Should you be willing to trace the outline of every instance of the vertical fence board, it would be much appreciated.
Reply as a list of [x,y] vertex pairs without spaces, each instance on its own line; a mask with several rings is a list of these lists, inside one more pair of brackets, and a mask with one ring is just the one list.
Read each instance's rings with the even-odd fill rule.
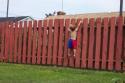
[[53,24],[53,20],[51,20],[53,19],[49,20],[49,31],[47,32],[49,32],[48,45],[48,53],[47,60],[47,64],[51,64],[52,52],[52,47],[53,37],[52,32]]
[[93,55],[94,51],[93,53],[94,47],[94,25],[95,21],[94,23],[94,18],[91,18],[90,21],[90,33],[89,37],[90,35],[89,40],[89,46],[88,59],[88,68],[93,68],[93,57],[94,53]]
[[87,58],[87,52],[88,38],[88,19],[86,17],[83,21],[83,34],[82,47],[82,59],[81,68],[86,68],[86,66],[87,62],[86,64]]
[[101,52],[100,54],[101,50],[101,27],[102,29],[101,24],[101,18],[97,18],[96,23],[96,45],[95,58],[95,69],[99,69],[100,65],[100,56]]
[[[0,23],[0,37],[1,39],[2,32],[2,28],[1,24],[3,23]],[[1,41],[0,44],[1,46]]]
[[32,21],[29,21],[28,26],[28,51],[27,49],[28,53],[27,58],[27,63],[30,64],[31,62],[31,48],[32,36]]
[[[75,67],[79,68],[80,67],[80,63],[81,53],[81,46],[82,48],[81,42],[82,38],[81,40],[82,35],[81,31],[83,27],[82,25],[84,24],[81,23],[77,32],[78,32],[77,35],[77,47],[76,52],[75,56],[76,54],[75,58],[76,56]],[[78,19],[78,23],[79,23],[81,19]]]
[[26,49],[27,45],[26,47],[27,43],[26,45],[27,35],[27,21],[24,22],[23,31],[23,48],[22,59],[22,63],[26,63]]
[[8,23],[5,23],[5,51],[4,62],[7,62],[8,60],[9,47],[9,30]]
[[1,50],[0,57],[0,61],[3,61],[4,50],[4,46],[5,42],[4,43],[5,37],[5,30],[4,25],[5,24],[1,23],[1,27],[2,31],[1,36]]
[[125,18],[124,16],[124,20],[123,33],[123,53],[122,57],[123,63],[123,71],[125,71]]
[[113,17],[111,18],[110,19],[110,35],[109,48],[109,55],[108,64],[108,68],[109,70],[113,70],[113,64],[114,52],[115,38],[115,19],[117,18]]
[[54,24],[54,39],[53,52],[53,62],[52,60],[54,66],[55,65],[57,64],[57,55],[58,43],[58,33],[59,35],[58,31],[59,25],[59,20],[57,19],[55,19]]
[[47,20],[44,20],[43,24],[44,23],[43,25],[44,27],[43,39],[43,43],[42,56],[42,64],[46,64],[46,60],[47,56],[46,58],[47,51],[47,47],[46,49],[48,39],[47,38]]
[[5,26],[4,28],[5,24],[3,23],[1,23],[2,32],[1,41],[1,51],[0,56],[0,60],[3,61],[4,54],[4,50],[5,46],[4,47],[5,43],[4,41],[5,39]]
[[36,37],[37,31],[37,22],[36,19],[33,23],[33,42],[32,55],[32,64],[35,64],[36,62],[36,52],[37,40],[37,35]]
[[18,46],[18,51],[17,56],[18,54],[18,61],[16,62],[21,63],[21,59],[22,55],[21,56],[22,52],[21,54],[22,48],[22,22],[20,22],[19,27],[19,33],[18,31],[19,36],[19,40],[18,43],[19,41]]
[[41,53],[42,49],[41,51],[42,47],[41,49],[42,45],[42,37],[43,31],[42,26],[42,22],[41,19],[38,23],[38,44],[37,57],[37,64],[40,64],[41,60]]
[[2,27],[2,23],[0,23],[0,62],[2,59],[1,51],[2,41],[2,32],[3,28]]
[[103,39],[102,52],[102,64],[101,68],[104,69],[106,69],[107,56],[108,52],[108,46],[107,48],[108,42],[108,27],[109,27],[108,23],[109,25],[108,18],[104,18],[103,21],[104,26],[103,33]]
[[[6,24],[6,31],[7,31],[6,35],[7,39],[6,37],[7,40],[5,44],[5,50],[6,52],[5,53],[7,52],[7,54],[5,54],[5,61],[6,62],[10,61],[9,60],[9,48],[10,44],[9,46],[10,42],[10,36],[9,38],[10,34],[10,29],[8,21]],[[6,45],[7,45],[7,46],[6,47]]]
[[10,27],[10,23],[7,24],[7,30],[8,28],[7,32],[8,30],[8,49],[7,47],[8,51],[7,57],[6,61],[9,62],[10,56],[10,31],[11,33],[10,29],[11,31]]
[[65,22],[65,30],[64,34],[65,32],[64,36],[65,34],[64,38],[65,36],[64,47],[64,61],[63,65],[66,66],[68,66],[68,55],[67,57],[68,53],[68,49],[67,46],[68,38],[69,34],[68,29],[70,21],[70,19],[66,19]]
[[2,39],[3,32],[2,23],[0,23],[0,61],[2,61],[2,52],[1,54],[2,47],[2,43],[3,37]]
[[117,44],[116,49],[116,68],[114,68],[118,71],[122,70],[121,69],[121,63],[122,49],[122,44],[123,46],[122,42],[123,38],[122,40],[123,36],[123,17],[118,17],[117,21],[118,25],[117,38],[117,42],[116,46]]
[[10,39],[9,44],[10,42],[9,47],[9,51],[10,49],[9,56],[9,61],[10,63],[13,62],[13,50],[14,42],[13,44],[14,38],[14,33],[13,35],[14,31],[13,24],[11,24],[10,27]]
[[63,45],[63,39],[64,27],[64,19],[60,19],[59,22],[60,20],[60,25],[59,38],[59,44],[58,57],[58,65],[62,65],[62,60],[63,56],[62,58],[63,52],[63,47],[62,49]]
[[3,30],[1,25],[3,24],[1,22],[0,25],[0,62],[2,58],[1,57],[1,51],[2,39],[2,30]]
[[17,44],[18,32],[18,23],[16,23],[14,29],[15,29],[14,32],[14,63],[18,62],[17,61]]
[[[75,63],[75,59],[74,55],[71,55],[69,58],[69,65],[70,67],[74,67],[75,66],[74,61]],[[73,24],[74,25],[76,21],[76,19],[71,19],[71,24]]]

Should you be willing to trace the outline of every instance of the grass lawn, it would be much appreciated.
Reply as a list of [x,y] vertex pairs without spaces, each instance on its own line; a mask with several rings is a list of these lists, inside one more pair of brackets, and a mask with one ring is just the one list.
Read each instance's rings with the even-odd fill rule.
[[103,71],[87,70],[81,69],[83,70],[77,69],[66,68],[56,67],[40,66],[35,65],[13,64],[0,63],[0,83],[115,83],[114,81],[118,79],[123,80],[125,80],[125,74],[121,73],[109,72]]

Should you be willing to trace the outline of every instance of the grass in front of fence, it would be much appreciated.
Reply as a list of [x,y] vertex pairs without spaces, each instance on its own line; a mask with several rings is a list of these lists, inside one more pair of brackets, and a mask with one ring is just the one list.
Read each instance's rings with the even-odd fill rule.
[[102,71],[86,70],[66,68],[56,67],[40,66],[34,65],[30,65],[14,64],[10,64],[0,63],[0,83],[116,83],[113,81],[117,80],[121,80],[121,81],[125,79],[125,74],[121,73],[110,72]]

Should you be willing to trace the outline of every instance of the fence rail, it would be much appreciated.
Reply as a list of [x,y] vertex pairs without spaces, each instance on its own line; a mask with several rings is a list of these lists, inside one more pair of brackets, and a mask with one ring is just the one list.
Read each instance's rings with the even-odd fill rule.
[[87,19],[89,18],[82,19],[83,23],[81,24],[77,34],[77,41],[78,43],[76,57],[68,57],[68,52],[67,43],[69,36],[68,28],[70,23],[74,24],[76,20],[82,20],[80,19],[55,19],[34,21],[14,23],[0,23],[0,60],[4,62],[14,63],[33,64],[51,65],[64,66],[72,67],[77,68],[84,68],[89,69],[106,70],[125,71],[125,22],[123,17],[112,17],[110,18],[106,17],[104,18],[99,18],[95,19],[93,18]]

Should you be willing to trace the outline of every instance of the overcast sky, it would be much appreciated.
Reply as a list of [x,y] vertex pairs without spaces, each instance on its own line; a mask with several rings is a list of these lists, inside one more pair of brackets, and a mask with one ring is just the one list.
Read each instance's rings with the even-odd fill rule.
[[[62,9],[62,4],[61,6],[62,0],[10,0],[10,5],[9,16],[30,16],[34,18],[43,18],[45,17],[45,13],[50,13],[54,11],[58,11]],[[64,8],[63,8],[66,13],[69,14],[77,14],[88,13],[105,12],[114,12],[119,11],[119,4],[120,6],[119,1],[121,0],[63,0],[64,2]],[[6,16],[6,4],[7,0],[0,0],[0,17]],[[125,0],[123,3],[124,5],[123,9],[125,12]]]

